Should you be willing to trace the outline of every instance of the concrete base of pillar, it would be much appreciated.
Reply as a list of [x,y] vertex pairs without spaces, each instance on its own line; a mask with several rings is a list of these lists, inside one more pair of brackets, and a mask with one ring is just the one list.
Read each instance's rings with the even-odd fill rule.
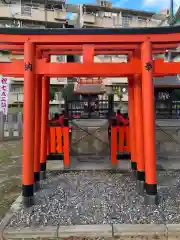
[[70,168],[70,166],[65,166],[64,164],[64,170],[69,170]]
[[142,196],[144,196],[145,184],[145,183],[146,182],[137,180],[136,185],[137,183],[137,192]]
[[117,170],[118,168],[117,164],[111,164],[112,171],[113,170]]
[[137,180],[137,171],[135,170],[130,171],[132,172],[132,176],[135,181]]
[[25,208],[26,207],[27,208],[33,206],[34,204],[34,196],[30,196],[32,197],[23,197],[22,201]]
[[41,171],[40,174],[40,180],[45,180],[46,178],[46,171]]
[[146,193],[144,199],[145,205],[158,205],[159,203],[159,199],[158,194],[154,195],[148,195]]
[[38,181],[36,182],[35,182],[34,186],[34,190],[35,192],[39,191],[40,187],[40,182]]

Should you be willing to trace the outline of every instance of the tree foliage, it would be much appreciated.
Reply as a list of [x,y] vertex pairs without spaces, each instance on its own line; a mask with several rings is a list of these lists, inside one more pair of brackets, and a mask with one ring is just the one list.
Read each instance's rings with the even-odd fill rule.
[[180,89],[174,89],[174,93],[177,98],[180,99]]
[[50,100],[53,101],[55,96],[56,89],[52,86],[50,86]]
[[77,95],[73,93],[74,89],[74,84],[72,83],[67,84],[62,90],[61,90],[63,98],[69,101],[74,101],[79,99],[79,95]]
[[74,84],[72,83],[67,84],[64,88],[63,88],[59,90],[57,87],[51,86],[50,89],[50,100],[53,101],[55,96],[55,93],[61,91],[63,98],[69,101],[75,101],[79,99],[79,95],[77,95],[73,93],[74,89]]

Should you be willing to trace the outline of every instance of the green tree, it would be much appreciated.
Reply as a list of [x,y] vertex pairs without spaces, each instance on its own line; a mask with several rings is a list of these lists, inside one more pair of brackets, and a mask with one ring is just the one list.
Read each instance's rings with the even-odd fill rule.
[[50,84],[50,100],[53,101],[55,96],[56,89],[52,86]]
[[74,89],[74,83],[70,83],[68,84],[61,90],[63,98],[68,100],[70,101],[74,101],[79,99],[79,95],[77,95],[73,93]]
[[73,93],[74,89],[74,83],[70,83],[68,84],[63,88],[60,89],[60,88],[52,86],[50,86],[50,100],[53,101],[55,96],[55,94],[56,92],[60,92],[61,91],[63,98],[68,100],[70,101],[74,101],[79,99],[79,95],[77,95]]
[[179,98],[180,100],[180,89],[174,89],[174,92],[178,99]]

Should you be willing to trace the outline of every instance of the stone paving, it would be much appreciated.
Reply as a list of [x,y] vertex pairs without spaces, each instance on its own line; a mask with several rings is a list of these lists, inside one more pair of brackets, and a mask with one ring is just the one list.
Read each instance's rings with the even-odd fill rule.
[[122,223],[131,224],[145,224],[152,223],[163,224],[180,223],[180,175],[178,171],[158,172],[158,189],[160,200],[159,206],[144,206],[144,198],[138,195],[136,189],[136,185],[131,172],[125,173],[116,173],[108,171],[76,171],[78,172],[58,173],[48,173],[48,178],[43,185],[43,189],[35,195],[36,204],[32,207],[28,209],[24,209],[22,205],[12,218],[7,228],[20,228],[47,226],[69,225]]

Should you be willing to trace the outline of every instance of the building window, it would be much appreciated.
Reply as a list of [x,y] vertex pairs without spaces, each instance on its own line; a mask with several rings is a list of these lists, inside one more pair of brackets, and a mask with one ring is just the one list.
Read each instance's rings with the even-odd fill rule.
[[24,87],[19,85],[11,85],[11,89],[10,87],[12,93],[23,93],[24,91]]
[[104,12],[104,17],[111,18],[112,17],[112,13],[110,12]]
[[32,10],[31,12],[32,8],[30,5],[21,5],[21,14],[25,16],[31,16],[32,14]]
[[147,19],[145,18],[138,17],[138,22],[142,23],[146,23],[147,21]]
[[130,26],[130,24],[132,21],[132,16],[123,16],[122,20],[123,24],[123,28],[124,26],[125,28]]
[[62,92],[55,92],[55,96],[54,96],[56,101],[62,101],[63,99]]
[[101,1],[100,4],[100,6],[105,7],[108,5],[107,1]]

